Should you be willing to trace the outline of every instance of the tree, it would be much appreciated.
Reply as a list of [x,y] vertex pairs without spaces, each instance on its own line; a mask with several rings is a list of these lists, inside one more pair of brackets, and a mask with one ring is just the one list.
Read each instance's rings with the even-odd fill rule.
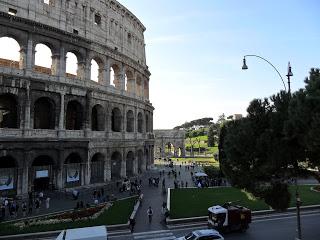
[[214,129],[213,125],[212,124],[209,128],[208,133],[208,147],[214,147],[215,143],[215,137],[217,133],[216,132]]
[[198,135],[195,139],[195,142],[199,143],[198,144],[198,153],[200,156],[201,144],[201,139]]

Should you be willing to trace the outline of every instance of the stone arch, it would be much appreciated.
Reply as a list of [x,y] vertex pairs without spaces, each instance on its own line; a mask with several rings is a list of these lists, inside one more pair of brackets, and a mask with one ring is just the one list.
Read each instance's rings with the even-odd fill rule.
[[46,155],[41,155],[37,157],[32,161],[31,170],[31,174],[33,190],[38,191],[42,191],[50,189],[52,189],[53,183],[53,175],[54,177],[53,167],[55,164],[53,160],[50,156]]
[[165,144],[165,148],[164,151],[166,156],[173,156],[174,154],[175,149],[174,144],[170,143],[172,142],[168,142]]
[[[66,56],[65,54],[66,60],[66,77],[73,78],[77,77],[78,78],[84,80],[85,80],[86,76],[86,60],[84,56],[86,55],[85,50],[86,49],[80,48],[76,48],[75,46],[67,44],[64,44],[65,50]],[[77,63],[77,67],[73,64],[72,66],[68,66],[68,60],[70,60],[67,55],[70,54],[72,54],[73,58],[72,56],[73,60],[75,55]],[[76,72],[74,72],[74,69],[76,69]],[[73,71],[68,71],[70,69]]]
[[118,151],[114,151],[111,157],[111,180],[116,180],[121,178],[121,171],[122,155]]
[[143,116],[141,112],[138,113],[137,122],[138,128],[138,132],[141,133],[143,132]]
[[91,172],[90,183],[95,183],[104,182],[104,164],[105,156],[101,153],[96,153],[92,156],[91,161]]
[[78,74],[79,72],[79,58],[75,52],[71,51],[70,51],[66,53],[66,77],[71,78],[79,78]]
[[2,48],[2,51],[0,51],[0,66],[22,69],[24,68],[24,61],[21,49],[21,46],[17,40],[13,37],[10,37],[6,36],[4,37],[0,37],[0,46],[7,46]]
[[105,129],[105,123],[104,118],[105,114],[104,113],[104,109],[100,104],[96,104],[92,109],[91,114],[91,127],[92,131],[104,131]]
[[136,94],[138,97],[142,97],[143,96],[142,94],[143,90],[142,92],[143,88],[143,83],[142,79],[140,75],[137,75],[136,82]]
[[127,121],[126,131],[129,132],[134,132],[134,115],[132,110],[128,110],[126,115]]
[[55,103],[50,98],[46,97],[40,97],[35,101],[34,106],[34,115],[33,119],[34,123],[34,129],[54,129],[55,127]]
[[18,106],[16,98],[16,96],[11,94],[1,94],[0,97],[0,128],[19,128],[18,122],[19,122]]
[[52,63],[53,55],[52,48],[46,43],[40,43],[42,42],[35,44],[35,48],[34,67],[34,71],[50,75],[54,75],[53,66],[53,61]]
[[104,64],[103,60],[99,57],[98,56],[93,56],[90,62],[91,64],[90,72],[91,74],[90,79],[96,82],[102,83],[104,79]]
[[126,67],[125,74],[125,90],[130,93],[134,93],[134,92],[135,81],[133,71],[127,68]]
[[119,108],[116,107],[112,109],[111,119],[111,123],[112,131],[117,132],[121,132],[122,124],[122,117],[121,112]]
[[78,101],[74,100],[70,100],[67,105],[66,118],[66,129],[69,130],[78,130],[82,129],[83,125],[83,108],[81,104]]
[[126,176],[129,177],[134,175],[134,155],[133,151],[129,151],[126,156]]
[[110,69],[110,85],[113,86],[118,89],[121,89],[121,70],[120,66],[116,63],[112,63],[114,64],[111,64]]
[[74,152],[68,155],[64,162],[64,168],[65,172],[64,173],[65,179],[65,183],[66,187],[68,187],[79,186],[81,183],[81,179],[83,175],[82,172],[83,170],[82,160],[79,154]]
[[17,173],[18,167],[17,162],[13,157],[9,156],[4,156],[0,157],[0,179],[1,177],[0,186],[0,191],[6,191],[15,190],[17,187],[17,177],[18,177]]
[[138,164],[138,172],[141,173],[142,173],[144,164],[144,161],[143,156],[144,158],[143,153],[143,152],[140,148],[137,152]]

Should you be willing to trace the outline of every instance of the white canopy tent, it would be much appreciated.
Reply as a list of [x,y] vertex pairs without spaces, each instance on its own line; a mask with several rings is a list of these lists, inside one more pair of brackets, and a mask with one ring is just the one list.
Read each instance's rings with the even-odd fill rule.
[[208,177],[208,175],[206,173],[202,172],[197,172],[193,175],[195,175],[195,177]]
[[63,230],[56,239],[57,240],[106,240],[107,238],[107,231],[105,226],[98,226],[94,227],[78,228],[73,229]]

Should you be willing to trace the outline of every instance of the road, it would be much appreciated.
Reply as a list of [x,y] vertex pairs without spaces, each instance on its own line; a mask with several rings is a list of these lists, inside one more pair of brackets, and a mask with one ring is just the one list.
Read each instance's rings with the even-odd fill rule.
[[[243,233],[234,233],[224,234],[225,240],[294,240],[296,235],[296,216],[294,215],[292,216],[286,216],[271,218],[255,220],[250,226],[247,232]],[[206,228],[205,227],[190,228],[186,227],[178,229],[166,230],[154,231],[130,234],[119,236],[111,236],[110,239],[119,240],[127,240],[131,239],[136,240],[172,240],[176,237],[182,236],[191,231],[195,229]],[[320,213],[319,212],[315,213],[310,213],[307,215],[301,215],[302,229],[302,240],[320,240],[320,229],[319,225],[320,221]]]

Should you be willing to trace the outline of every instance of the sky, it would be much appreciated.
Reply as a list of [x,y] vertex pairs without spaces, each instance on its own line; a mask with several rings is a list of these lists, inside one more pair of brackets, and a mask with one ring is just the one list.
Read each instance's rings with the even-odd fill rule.
[[[285,0],[281,1],[271,0],[249,0],[245,1],[229,0],[118,0],[140,19],[146,28],[145,36],[147,64],[151,72],[150,83],[150,101],[155,108],[154,113],[154,129],[169,129],[195,119],[206,117],[213,117],[215,122],[223,112],[226,116],[238,113],[245,115],[249,102],[255,98],[264,98],[284,89],[281,79],[273,68],[265,62],[257,58],[251,57],[247,58],[248,71],[241,70],[243,56],[249,54],[259,55],[269,60],[279,71],[286,82],[287,66],[290,60],[294,77],[291,78],[292,92],[304,86],[304,81],[312,67],[320,67],[320,20],[319,16],[320,0]],[[0,57],[2,52],[13,48],[0,42]],[[38,61],[37,65],[41,65],[44,57],[40,56]]]
[[269,60],[279,71],[286,82],[287,66],[290,60],[294,77],[290,78],[292,91],[304,87],[304,81],[312,67],[320,67],[320,20],[319,15],[320,1],[314,0],[285,0],[281,1],[271,0],[249,0],[245,1],[233,0],[139,0],[120,0],[120,2],[139,18],[146,28],[145,37],[147,63],[151,72],[150,83],[150,96],[151,102],[155,108],[154,115],[154,129],[163,128],[169,129],[195,119],[205,117],[213,117],[215,122],[223,112],[226,116],[238,113],[246,115],[246,109],[252,99],[268,97],[277,92],[284,89],[281,79],[273,68],[265,62],[257,58],[251,57],[247,58],[248,71],[241,70],[243,56],[249,54],[259,55]]

